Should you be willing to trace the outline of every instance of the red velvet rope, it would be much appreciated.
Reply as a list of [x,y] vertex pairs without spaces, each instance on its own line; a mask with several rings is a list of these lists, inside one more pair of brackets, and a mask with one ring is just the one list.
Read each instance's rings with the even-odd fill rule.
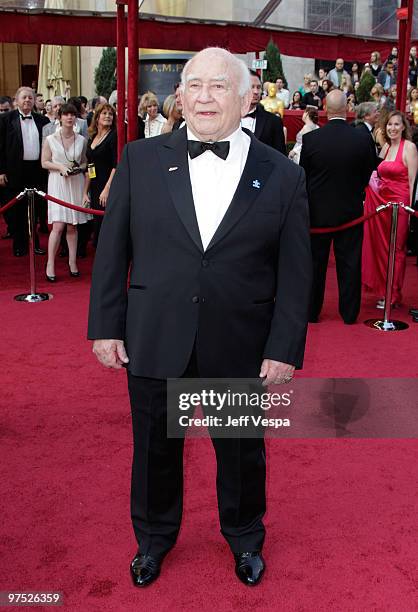
[[37,191],[38,195],[46,199],[54,202],[65,207],[81,212],[88,214],[91,214],[99,216],[104,216],[105,212],[103,211],[93,209],[89,208],[86,208],[69,203],[61,200],[43,192]]
[[6,211],[14,205],[22,198],[18,196],[16,196],[2,207],[0,209],[0,213],[4,213]]
[[355,219],[352,221],[336,227],[324,228],[311,228],[310,231],[311,234],[323,234],[331,232],[339,232],[364,222],[382,211],[387,209],[379,209],[381,210],[376,210],[372,212]]

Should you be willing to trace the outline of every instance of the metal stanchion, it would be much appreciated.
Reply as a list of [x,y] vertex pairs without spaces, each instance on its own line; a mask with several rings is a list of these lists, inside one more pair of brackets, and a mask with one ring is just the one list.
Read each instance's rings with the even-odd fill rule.
[[24,190],[28,198],[28,220],[29,242],[30,279],[30,293],[17,295],[13,298],[17,301],[22,302],[36,303],[52,299],[53,295],[46,293],[36,293],[36,286],[35,255],[34,251],[35,245],[35,189],[31,188]]
[[408,329],[409,325],[402,321],[394,320],[390,321],[391,313],[391,307],[393,283],[394,274],[395,258],[396,241],[398,220],[399,208],[400,203],[392,203],[392,216],[390,240],[387,271],[386,290],[385,299],[384,316],[384,320],[376,319],[369,319],[364,322],[369,327],[383,331],[398,331]]

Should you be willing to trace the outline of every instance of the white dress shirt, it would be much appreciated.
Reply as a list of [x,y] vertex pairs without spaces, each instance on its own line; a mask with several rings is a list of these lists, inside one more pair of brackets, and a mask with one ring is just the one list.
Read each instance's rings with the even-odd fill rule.
[[19,112],[20,121],[22,136],[24,153],[23,158],[24,161],[32,161],[39,160],[40,154],[40,150],[39,133],[33,117],[31,113],[27,115],[32,117],[31,119],[22,119],[23,113]]
[[276,96],[276,98],[282,101],[283,101],[285,108],[288,108],[290,103],[290,93],[288,89],[282,88],[282,89],[277,91]]
[[256,121],[256,106],[253,111],[254,112],[249,111],[249,116],[247,116],[241,119],[241,126],[247,129],[253,133],[255,133]]
[[150,120],[148,114],[144,122],[144,130],[145,138],[153,137],[160,135],[163,127],[167,120],[159,113],[154,120]]
[[[228,137],[221,141],[230,141],[230,150],[226,160],[221,159],[211,151],[207,151],[192,160],[188,155],[189,170],[196,215],[203,246],[206,249],[222,220],[233,198],[246,162],[251,141],[249,136],[240,127]],[[188,140],[198,140],[191,132],[187,127]]]

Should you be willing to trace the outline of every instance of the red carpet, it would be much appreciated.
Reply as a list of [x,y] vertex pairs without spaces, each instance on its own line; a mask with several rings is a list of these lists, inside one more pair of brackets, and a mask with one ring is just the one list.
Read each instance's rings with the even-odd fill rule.
[[[135,590],[130,584],[128,564],[136,548],[129,517],[129,491],[131,448],[130,418],[124,372],[110,372],[98,366],[85,337],[91,258],[80,262],[81,279],[70,279],[62,259],[57,264],[58,283],[54,286],[40,280],[39,289],[55,293],[52,302],[30,305],[13,302],[13,295],[28,290],[28,258],[10,258],[11,242],[0,241],[0,298],[2,362],[2,419],[1,430],[3,465],[1,484],[1,591],[63,591],[65,610],[110,612],[194,610],[367,611],[418,611],[418,561],[417,526],[418,446],[415,440],[268,440],[268,506],[265,556],[268,567],[263,584],[252,590],[241,585],[234,576],[232,558],[219,532],[216,507],[214,455],[209,440],[188,440],[185,453],[185,519],[176,549],[167,557],[160,580],[147,590]],[[417,377],[418,324],[401,333],[379,333],[360,324],[345,327],[336,313],[335,268],[331,265],[323,321],[310,328],[304,376],[337,377]],[[408,322],[407,307],[418,303],[418,271],[410,257],[408,264],[404,307],[395,315]],[[366,297],[360,321],[376,315],[373,298]],[[46,258],[36,257],[40,272]]]

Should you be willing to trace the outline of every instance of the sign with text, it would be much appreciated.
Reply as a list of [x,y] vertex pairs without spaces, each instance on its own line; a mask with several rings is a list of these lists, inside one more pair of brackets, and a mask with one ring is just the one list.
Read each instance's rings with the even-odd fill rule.
[[267,69],[267,60],[255,59],[252,63],[252,69],[255,70],[263,70]]

